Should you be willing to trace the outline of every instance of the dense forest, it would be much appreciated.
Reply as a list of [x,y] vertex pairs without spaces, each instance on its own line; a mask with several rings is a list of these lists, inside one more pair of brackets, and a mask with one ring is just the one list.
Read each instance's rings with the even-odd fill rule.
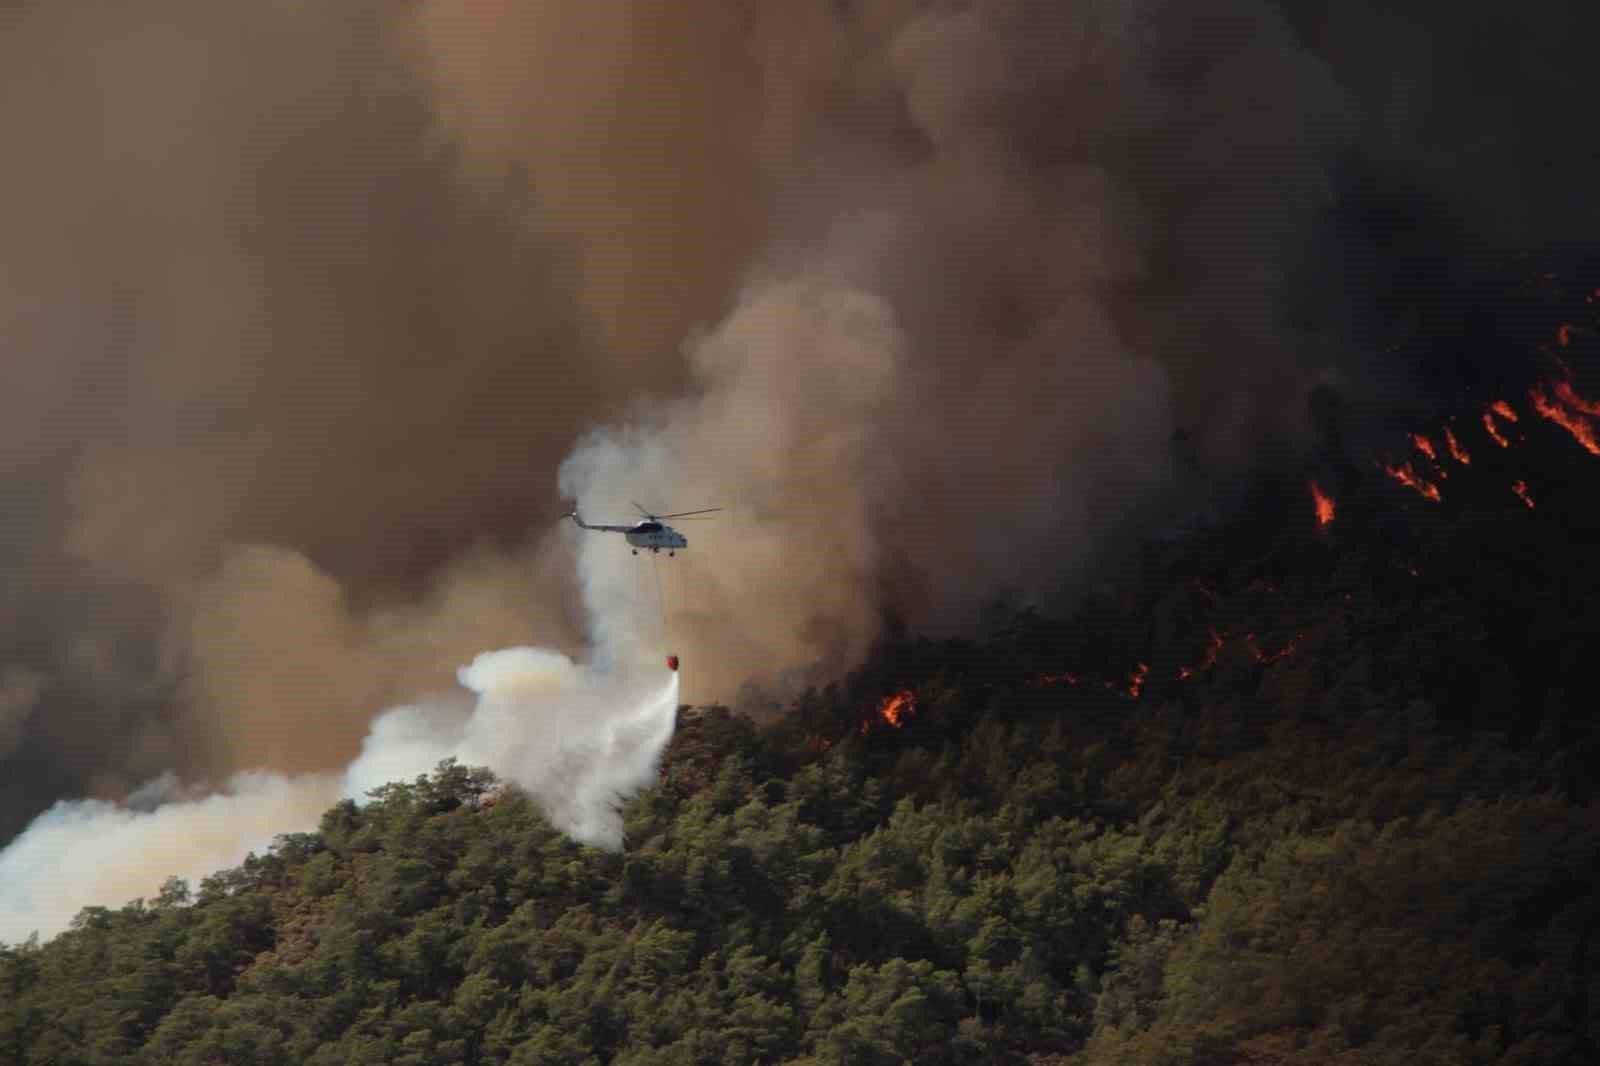
[[1261,470],[1241,497],[1149,545],[1063,617],[1001,607],[982,637],[938,642],[900,633],[837,684],[809,691],[763,724],[720,707],[685,709],[655,786],[624,806],[628,846],[619,855],[578,846],[552,830],[526,795],[455,763],[327,811],[316,833],[289,835],[237,868],[117,909],[88,908],[54,940],[0,947],[0,1060],[9,1063],[445,1064],[670,1063],[1539,1063],[1600,1061],[1599,739],[1593,722],[1594,634],[1600,631],[1600,460],[1582,377],[1544,371],[1581,365],[1594,335],[1544,309],[1537,332],[1495,339],[1552,355],[1522,376],[1464,375],[1450,406],[1356,433],[1331,393],[1312,397],[1320,441],[1309,457]]

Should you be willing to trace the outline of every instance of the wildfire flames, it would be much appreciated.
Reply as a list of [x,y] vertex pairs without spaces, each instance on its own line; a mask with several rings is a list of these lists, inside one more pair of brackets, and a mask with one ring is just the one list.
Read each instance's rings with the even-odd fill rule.
[[1494,420],[1493,407],[1482,414],[1482,422],[1487,433],[1501,448],[1508,448],[1511,444],[1499,431]]
[[1316,517],[1319,526],[1324,528],[1331,524],[1335,517],[1336,511],[1336,505],[1334,500],[1323,492],[1320,487],[1315,481],[1310,481],[1308,487],[1313,499]]
[[1271,653],[1264,652],[1257,643],[1254,634],[1246,634],[1246,640],[1256,660],[1264,664],[1271,664],[1289,656],[1295,651],[1298,644],[1301,639],[1301,635],[1297,635],[1278,651]]
[[1208,670],[1215,664],[1217,657],[1225,642],[1223,638],[1213,628],[1210,632],[1210,644],[1202,661],[1199,665],[1194,667],[1186,666],[1181,668],[1176,676],[1178,680],[1186,680],[1200,673]]
[[1482,421],[1488,435],[1502,448],[1508,448],[1510,444],[1509,440],[1500,432],[1494,419],[1498,417],[1510,423],[1515,423],[1519,422],[1519,417],[1509,403],[1504,400],[1498,400],[1489,405],[1482,416]]
[[[1182,667],[1174,677],[1180,681],[1185,681],[1209,670],[1216,664],[1220,653],[1229,639],[1213,629],[1210,633],[1210,643],[1201,662],[1195,665]],[[1297,634],[1281,648],[1273,652],[1266,652],[1259,646],[1255,633],[1243,634],[1243,639],[1253,658],[1262,665],[1270,665],[1290,656],[1295,652],[1305,634]]]
[[878,714],[883,721],[896,728],[900,728],[906,719],[915,712],[915,696],[910,690],[902,690],[882,700]]
[[[1447,476],[1445,457],[1462,466],[1471,466],[1473,458],[1451,425],[1441,425],[1431,433],[1412,432],[1406,435],[1416,454],[1396,464],[1386,460],[1377,464],[1387,475],[1432,502],[1442,502],[1442,493],[1437,480]],[[1527,395],[1537,415],[1560,426],[1591,454],[1600,457],[1600,403],[1579,393],[1569,379],[1550,379],[1532,387]],[[1228,634],[1212,628],[1203,654],[1197,662],[1180,667],[1172,678],[1185,682],[1214,669],[1229,641],[1242,641],[1256,664],[1267,667],[1295,654],[1307,636],[1298,632],[1275,650],[1264,649],[1254,632]],[[1058,685],[1079,686],[1116,693],[1138,701],[1149,679],[1151,666],[1141,660],[1122,680],[1110,679],[1097,671],[1087,676],[1065,671],[1031,676],[1026,683],[1035,688]],[[881,722],[899,730],[917,713],[916,698],[911,689],[903,689],[884,697],[873,715],[859,725],[864,735]],[[1513,444],[1501,427],[1521,423],[1520,415],[1507,400],[1497,400],[1483,408],[1480,421],[1487,436],[1503,449]],[[1314,478],[1306,481],[1319,529],[1330,527],[1337,513],[1337,503]],[[1527,481],[1519,478],[1510,484],[1511,491],[1530,511],[1538,508]],[[1218,602],[1218,592],[1199,576],[1189,580],[1197,592],[1213,605]],[[1273,584],[1256,577],[1245,591],[1278,592]],[[820,753],[830,749],[832,741],[814,737],[811,750]],[[1567,346],[1577,327],[1562,326],[1558,339]],[[1422,575],[1414,565],[1404,568],[1415,579]]]
[[1535,386],[1530,392],[1530,398],[1537,413],[1565,429],[1587,450],[1593,455],[1600,456],[1600,440],[1596,436],[1595,428],[1585,415],[1592,413],[1600,413],[1600,406],[1579,395],[1565,382],[1556,387],[1557,398],[1553,400],[1541,387]]
[[1438,502],[1443,498],[1439,488],[1431,482],[1419,475],[1408,460],[1398,466],[1383,464],[1383,469],[1393,478],[1433,502]]
[[1600,416],[1600,402],[1589,400],[1576,392],[1568,381],[1560,381],[1554,387],[1556,395],[1560,402],[1579,411],[1592,416]]
[[[1532,386],[1528,394],[1533,409],[1541,417],[1561,427],[1590,454],[1600,457],[1600,401],[1590,399],[1577,391],[1570,379],[1552,379]],[[1438,483],[1429,477],[1445,478],[1447,473],[1434,440],[1442,438],[1445,453],[1463,466],[1471,466],[1471,456],[1450,426],[1441,426],[1439,438],[1414,431],[1406,435],[1414,448],[1432,466],[1432,474],[1427,473],[1422,459],[1408,459],[1398,464],[1386,461],[1377,464],[1387,475],[1433,502],[1442,502],[1442,493]],[[1486,405],[1480,417],[1485,434],[1503,449],[1513,444],[1501,430],[1501,426],[1520,423],[1520,416],[1508,401],[1501,399]],[[1526,481],[1519,479],[1512,484],[1511,489],[1529,509],[1537,508]],[[1323,518],[1323,494],[1313,481],[1310,488],[1317,506],[1319,524],[1326,525],[1332,515],[1332,501],[1328,502],[1327,519]],[[1578,327],[1563,326],[1560,336],[1564,346]]]

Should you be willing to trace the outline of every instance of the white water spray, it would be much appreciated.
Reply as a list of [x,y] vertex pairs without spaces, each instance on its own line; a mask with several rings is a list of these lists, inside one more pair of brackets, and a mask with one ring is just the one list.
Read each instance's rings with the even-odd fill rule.
[[57,802],[0,853],[0,942],[19,942],[35,932],[47,937],[62,931],[83,906],[120,906],[135,897],[154,898],[167,878],[175,875],[194,883],[269,846],[277,834],[313,830],[324,810],[342,796],[361,801],[373,787],[428,774],[445,758],[487,767],[528,792],[556,828],[582,843],[617,850],[623,843],[619,803],[653,782],[660,756],[674,731],[680,677],[662,666],[659,651],[644,637],[638,620],[649,594],[618,565],[617,543],[589,539],[580,543],[580,570],[594,635],[593,664],[581,664],[549,648],[521,647],[485,652],[457,671],[464,692],[392,708],[373,720],[358,757],[341,772],[305,775],[237,774],[211,795],[184,794],[170,774],[121,803],[77,799]]

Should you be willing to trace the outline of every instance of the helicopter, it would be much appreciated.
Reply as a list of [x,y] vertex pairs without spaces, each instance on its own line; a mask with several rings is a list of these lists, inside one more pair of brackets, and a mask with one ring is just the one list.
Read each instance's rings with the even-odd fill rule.
[[660,515],[649,512],[635,501],[633,505],[642,516],[641,520],[629,525],[617,524],[591,524],[584,521],[576,507],[564,516],[570,518],[582,529],[589,530],[622,533],[636,556],[641,549],[656,554],[665,549],[670,557],[675,556],[676,550],[686,548],[688,544],[687,538],[665,523],[663,519],[681,519],[700,520],[692,516],[701,516],[723,510],[718,507]]

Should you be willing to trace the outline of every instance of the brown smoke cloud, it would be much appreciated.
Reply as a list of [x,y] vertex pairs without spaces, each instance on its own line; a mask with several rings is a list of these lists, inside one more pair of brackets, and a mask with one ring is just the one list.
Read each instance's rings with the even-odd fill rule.
[[36,3],[7,6],[0,35],[0,126],[9,145],[0,226],[8,235],[0,317],[7,346],[0,444],[7,497],[0,549],[21,579],[0,610],[5,668],[43,677],[26,736],[6,768],[5,836],[56,790],[116,794],[170,767],[191,778],[257,765],[332,765],[353,755],[365,721],[399,688],[449,687],[459,664],[488,645],[573,642],[566,590],[532,563],[530,522],[554,516],[554,463],[577,433],[633,386],[663,387],[671,366],[641,362],[622,380],[600,349],[582,345],[561,253],[462,189],[457,161],[434,128],[426,91],[393,45],[398,11],[388,3],[267,5],[229,12],[191,0],[164,0],[153,7]]
[[1427,33],[1427,12],[1397,22],[1388,5],[1163,0],[597,4],[566,0],[358,0],[229,8],[188,0],[126,6],[25,0],[0,13],[0,131],[9,154],[0,185],[1,476],[0,553],[15,581],[0,613],[0,840],[59,793],[116,795],[169,768],[190,780],[257,766],[304,772],[343,764],[381,707],[444,686],[477,651],[520,643],[583,650],[572,573],[574,529],[548,534],[561,482],[594,518],[620,520],[635,497],[657,509],[728,506],[720,520],[683,527],[695,546],[661,570],[689,699],[725,696],[743,679],[858,655],[890,608],[919,626],[960,627],[998,590],[1048,596],[1081,580],[1107,545],[1143,528],[1188,489],[1171,462],[1172,430],[1197,426],[1201,465],[1226,472],[1270,438],[1295,437],[1306,385],[1347,371],[1338,335],[1314,318],[1323,292],[1361,294],[1343,255],[1372,234],[1328,234],[1349,158],[1492,244],[1556,229],[1550,210],[1594,176],[1547,115],[1519,127],[1537,157],[1454,174],[1490,152],[1455,111],[1463,53],[1484,70],[1515,50],[1530,89],[1499,67],[1496,132],[1571,91],[1582,71],[1557,15],[1529,13],[1526,34]]

